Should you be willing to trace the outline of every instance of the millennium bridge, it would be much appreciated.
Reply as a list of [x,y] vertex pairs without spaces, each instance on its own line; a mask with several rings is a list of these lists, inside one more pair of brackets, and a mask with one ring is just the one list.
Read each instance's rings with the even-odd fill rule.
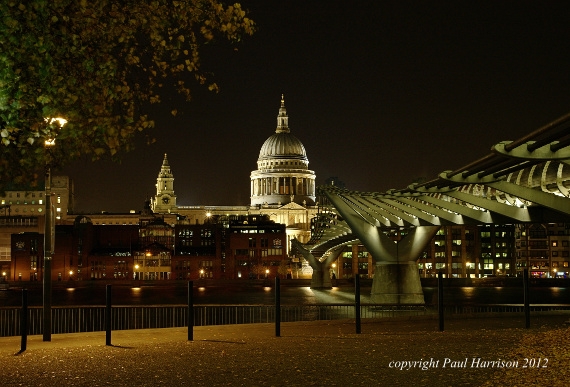
[[[305,245],[294,239],[293,245],[308,261],[313,269],[312,287],[331,287],[329,268],[339,255],[344,245],[358,243],[363,244],[375,261],[375,269],[371,292],[373,302],[384,304],[424,304],[424,299],[416,261],[442,225],[473,225],[570,222],[570,113],[515,141],[504,141],[491,146],[491,153],[460,168],[441,172],[436,178],[425,182],[412,184],[403,189],[392,189],[385,192],[358,192],[330,186],[322,186],[318,188],[320,210],[314,221],[311,239]],[[401,229],[404,235],[399,241],[393,241],[388,232]]]

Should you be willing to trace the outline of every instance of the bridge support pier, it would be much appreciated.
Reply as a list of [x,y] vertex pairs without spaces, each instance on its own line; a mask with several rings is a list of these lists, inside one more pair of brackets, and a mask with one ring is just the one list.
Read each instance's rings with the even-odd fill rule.
[[425,304],[418,268],[416,261],[439,229],[439,226],[419,226],[409,229],[407,234],[399,241],[395,242],[376,224],[363,216],[337,195],[324,191],[327,197],[347,223],[353,233],[361,242],[372,256],[376,263],[371,293],[371,300],[376,303],[385,303],[402,305],[413,304]]
[[329,270],[332,264],[338,257],[342,250],[341,248],[331,251],[324,261],[322,262],[318,259],[295,238],[292,243],[308,262],[313,270],[311,281],[311,288],[332,288],[332,283]]
[[313,269],[313,275],[312,273],[311,283],[310,287],[313,289],[318,288],[328,288],[328,289],[332,288],[332,283],[330,275],[328,268],[325,270],[319,269],[317,270]]
[[414,260],[410,262],[377,262],[375,266],[375,272],[371,292],[371,300],[373,303],[406,305],[407,304],[424,304],[424,297],[419,275],[417,264]]

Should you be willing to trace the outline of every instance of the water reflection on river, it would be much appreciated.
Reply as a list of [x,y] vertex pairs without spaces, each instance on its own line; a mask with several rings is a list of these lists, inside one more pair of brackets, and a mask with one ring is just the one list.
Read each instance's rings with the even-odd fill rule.
[[[274,304],[275,293],[273,287],[249,286],[209,286],[207,287],[194,287],[194,304]],[[187,304],[187,288],[183,286],[150,286],[134,287],[113,285],[112,290],[112,301],[114,305],[142,305]],[[510,287],[446,287],[443,300],[446,305],[459,304],[519,304],[523,302],[522,288]],[[311,289],[307,287],[281,287],[281,304],[285,305],[290,304],[350,303],[354,302],[354,287],[335,287],[331,289]],[[105,286],[85,286],[87,287],[67,288],[57,287],[53,289],[52,302],[54,306],[73,305],[105,305]],[[555,304],[568,303],[570,299],[570,288],[550,287],[532,287],[530,291],[530,304]],[[21,291],[14,289],[0,292],[0,306],[21,306]],[[42,305],[42,290],[41,287],[28,291],[29,305]],[[437,300],[437,288],[424,287],[425,304],[435,304]],[[362,287],[361,292],[361,303],[370,303],[370,287]]]

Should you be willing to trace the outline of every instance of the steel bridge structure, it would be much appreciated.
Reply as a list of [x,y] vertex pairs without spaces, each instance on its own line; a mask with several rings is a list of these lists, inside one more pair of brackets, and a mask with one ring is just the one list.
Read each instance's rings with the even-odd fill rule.
[[[314,222],[311,240],[304,245],[294,240],[294,246],[309,262],[314,270],[312,287],[330,287],[329,267],[339,254],[342,246],[352,243],[362,243],[375,260],[375,271],[371,293],[372,300],[378,303],[401,304],[423,304],[423,295],[416,261],[441,226],[570,222],[570,113],[542,127],[515,141],[504,141],[492,146],[490,154],[458,169],[441,172],[436,178],[425,182],[412,184],[403,189],[380,192],[359,192],[328,186],[318,187],[320,210]],[[387,234],[387,230],[405,230],[405,236],[396,243]]]

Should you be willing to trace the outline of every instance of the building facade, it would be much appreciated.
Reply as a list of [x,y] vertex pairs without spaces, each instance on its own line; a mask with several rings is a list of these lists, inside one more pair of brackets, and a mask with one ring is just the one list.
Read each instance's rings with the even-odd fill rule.
[[[13,248],[11,244],[11,234],[16,233],[25,233],[30,232],[43,233],[45,222],[45,211],[46,203],[44,182],[40,182],[37,186],[15,187],[8,187],[0,198],[0,275],[7,278],[10,271],[11,260]],[[74,198],[73,180],[66,176],[52,176],[52,200],[54,220],[54,224],[66,224],[69,214],[73,212]]]
[[[286,277],[288,273],[288,258],[285,247],[286,241],[285,226],[271,221],[266,217],[253,216],[241,217],[213,217],[207,224],[193,225],[181,223],[172,226],[159,217],[144,220],[138,225],[93,225],[87,217],[79,216],[72,225],[56,225],[55,249],[52,259],[52,281],[100,280],[133,280],[148,281],[215,279],[237,279]],[[6,275],[8,281],[41,281],[43,277],[43,234],[36,232],[25,232],[11,235],[12,257],[9,271]]]
[[516,226],[515,239],[517,253],[516,260],[516,271],[520,274],[524,269],[528,269],[531,277],[544,278],[568,278],[570,270],[570,224],[560,223],[555,223],[551,224],[524,224]]

